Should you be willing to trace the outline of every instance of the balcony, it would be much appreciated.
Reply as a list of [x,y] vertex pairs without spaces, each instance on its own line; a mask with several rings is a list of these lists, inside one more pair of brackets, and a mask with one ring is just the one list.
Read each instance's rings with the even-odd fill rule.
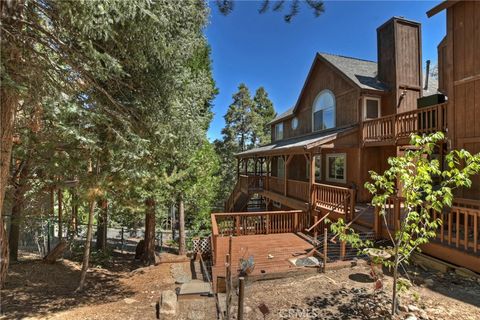
[[447,125],[447,105],[444,103],[425,108],[418,109],[402,113],[390,115],[363,122],[362,141],[364,146],[404,145],[408,144],[412,133],[421,134],[427,134],[441,131],[446,133]]

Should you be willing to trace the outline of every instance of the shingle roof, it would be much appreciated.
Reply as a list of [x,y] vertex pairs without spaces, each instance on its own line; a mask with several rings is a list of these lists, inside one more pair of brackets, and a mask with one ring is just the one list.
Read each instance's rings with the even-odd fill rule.
[[322,57],[339,70],[362,89],[367,89],[372,90],[383,91],[387,90],[387,86],[377,79],[377,70],[378,72],[377,62],[350,57],[324,53],[318,53],[318,55]]
[[355,127],[349,127],[345,128],[342,128],[313,133],[313,134],[306,135],[278,141],[262,146],[249,150],[241,152],[236,154],[236,156],[255,155],[268,154],[272,154],[285,149],[309,149],[316,146],[326,143],[330,142],[336,139],[340,133],[344,133],[353,129]]
[[[384,91],[388,90],[388,86],[377,79],[378,67],[377,62],[373,61],[339,55],[324,53],[319,53],[317,54],[345,75],[349,79],[362,89],[380,91]],[[438,88],[438,84],[437,80],[430,76],[428,89],[423,91],[423,95],[429,95],[437,93]],[[292,116],[296,107],[292,107],[276,117],[268,123],[271,124],[288,117]]]

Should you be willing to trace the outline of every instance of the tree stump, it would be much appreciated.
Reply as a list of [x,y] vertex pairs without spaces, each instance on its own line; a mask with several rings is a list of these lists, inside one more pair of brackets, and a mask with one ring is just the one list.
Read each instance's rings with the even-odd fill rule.
[[56,262],[56,260],[62,256],[67,247],[67,243],[65,240],[61,240],[55,247],[55,248],[46,255],[43,260],[44,260],[44,262],[52,264]]

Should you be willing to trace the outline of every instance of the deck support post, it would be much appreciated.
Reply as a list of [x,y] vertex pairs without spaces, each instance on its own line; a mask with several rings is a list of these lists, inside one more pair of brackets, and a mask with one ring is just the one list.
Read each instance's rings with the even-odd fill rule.
[[[313,229],[314,233],[313,235],[314,241],[317,241],[317,235],[318,237],[317,230],[317,226],[315,226],[314,231]],[[314,216],[314,224],[316,224],[318,220],[318,216],[316,213]]]
[[237,319],[239,320],[243,320],[244,302],[244,295],[245,285],[245,281],[244,277],[239,277],[239,282],[238,286],[239,290],[238,301],[238,308]]
[[327,271],[326,270],[327,259],[328,251],[328,230],[327,228],[324,228],[323,249],[323,272]]
[[381,238],[382,234],[382,229],[381,231],[382,225],[382,224],[379,213],[379,208],[380,207],[376,206],[374,208],[374,225],[375,239],[377,240]]

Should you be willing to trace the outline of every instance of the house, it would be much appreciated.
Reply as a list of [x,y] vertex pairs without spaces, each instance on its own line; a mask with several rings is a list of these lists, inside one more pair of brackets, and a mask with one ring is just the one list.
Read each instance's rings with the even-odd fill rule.
[[[446,1],[429,11],[430,16],[447,9],[447,35],[438,46],[439,62],[438,82],[422,71],[421,24],[401,17],[393,17],[377,29],[378,62],[324,53],[317,53],[295,105],[271,121],[272,143],[237,154],[238,162],[238,182],[225,205],[225,212],[260,211],[254,219],[246,213],[229,216],[231,220],[222,227],[236,235],[289,232],[306,233],[322,228],[325,217],[332,219],[343,218],[359,231],[374,232],[377,238],[385,237],[385,231],[369,203],[371,196],[363,186],[369,178],[369,171],[383,172],[387,167],[387,158],[400,154],[409,148],[409,136],[413,133],[445,132],[448,138],[437,150],[435,156],[441,159],[444,153],[453,148],[465,148],[472,152],[480,152],[480,2]],[[480,272],[479,235],[480,221],[480,177],[474,177],[473,188],[458,192],[453,208],[440,217],[444,222],[435,240],[422,248],[424,252],[458,265]],[[401,196],[392,200],[387,211],[388,228],[394,230],[401,216]],[[226,221],[228,214],[212,215],[213,239],[218,235],[219,220]],[[273,219],[279,220],[276,225],[271,224]]]

